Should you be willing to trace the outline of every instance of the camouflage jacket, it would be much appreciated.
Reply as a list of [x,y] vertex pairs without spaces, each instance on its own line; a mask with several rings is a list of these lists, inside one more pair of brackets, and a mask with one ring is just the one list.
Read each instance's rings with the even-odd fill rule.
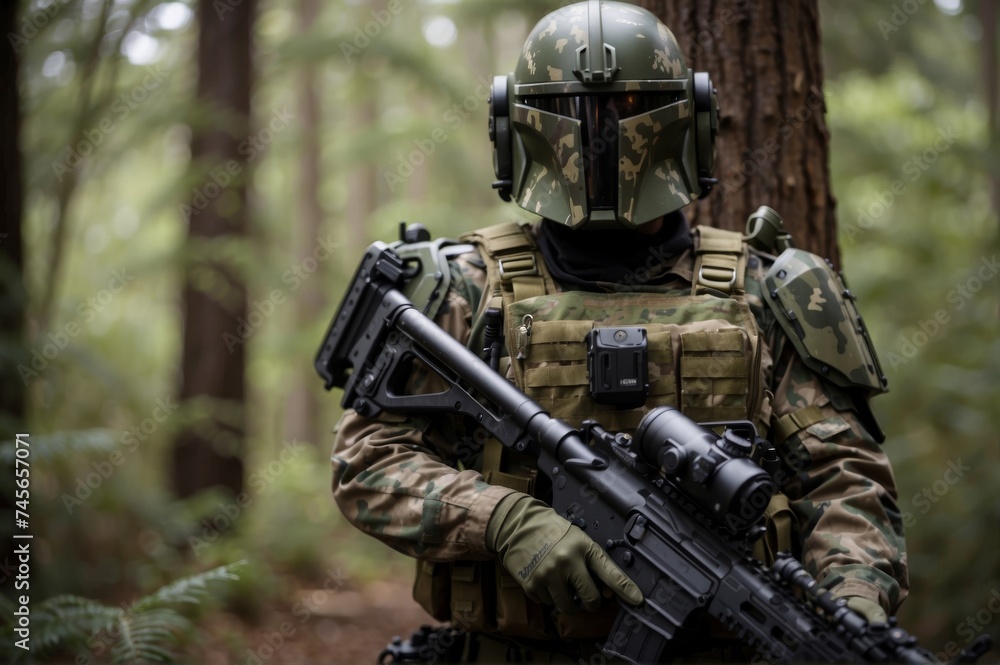
[[[860,596],[878,602],[893,613],[908,593],[908,578],[902,521],[896,502],[895,482],[887,456],[861,423],[853,397],[807,369],[761,296],[761,284],[770,264],[766,257],[750,253],[746,276],[747,299],[764,341],[762,371],[774,422],[789,414],[810,413],[809,419],[785,418],[783,440],[774,440],[785,464],[785,478],[779,478],[797,519],[796,546],[807,569],[838,596]],[[480,473],[483,437],[456,419],[382,413],[377,419],[365,419],[348,410],[338,425],[332,458],[334,497],[345,517],[357,527],[405,554],[433,562],[492,559],[485,542],[486,525],[498,501],[514,490],[487,484]],[[436,322],[459,341],[467,343],[488,284],[483,261],[477,253],[468,253],[451,262],[452,282]],[[690,292],[695,257],[689,249],[670,265],[653,266],[680,293]],[[435,377],[415,370],[409,388],[415,391],[435,391]],[[761,434],[773,440],[775,432]]]

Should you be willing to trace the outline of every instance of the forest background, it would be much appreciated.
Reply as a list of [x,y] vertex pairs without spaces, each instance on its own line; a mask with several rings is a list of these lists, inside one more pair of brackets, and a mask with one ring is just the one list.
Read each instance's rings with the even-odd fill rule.
[[[347,525],[330,500],[329,432],[340,414],[338,393],[325,393],[312,368],[312,358],[362,250],[374,239],[393,240],[401,220],[422,222],[437,236],[530,215],[496,198],[486,126],[488,87],[493,75],[510,71],[529,28],[558,3],[511,0],[267,1],[39,0],[5,4],[3,76],[4,229],[0,236],[2,400],[3,507],[14,511],[16,433],[30,432],[31,598],[38,624],[76,615],[85,634],[34,652],[40,658],[101,662],[120,654],[122,628],[136,621],[135,601],[180,578],[245,561],[226,573],[190,578],[200,603],[163,601],[198,624],[165,623],[180,642],[167,653],[198,662],[369,662],[389,638],[427,620],[407,599],[412,562]],[[1000,395],[998,186],[996,4],[987,0],[823,1],[819,13],[836,236],[825,226],[879,351],[891,390],[875,402],[895,469],[908,540],[912,591],[899,619],[932,650],[949,656],[981,633],[1000,637],[1000,440],[996,427]],[[42,602],[64,593],[90,598],[110,608],[104,615],[79,600],[44,614]],[[198,46],[200,25],[211,21],[217,45],[212,62]],[[698,35],[710,41],[727,14],[707,11]],[[9,556],[1,574],[5,598],[17,599]],[[762,171],[748,150],[740,188]]]

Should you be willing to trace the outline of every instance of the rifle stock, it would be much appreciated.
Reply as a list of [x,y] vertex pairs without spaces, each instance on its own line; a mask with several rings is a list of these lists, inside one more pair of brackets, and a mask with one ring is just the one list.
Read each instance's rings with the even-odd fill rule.
[[[715,434],[667,406],[650,411],[632,438],[607,432],[591,421],[579,430],[554,417],[411,305],[399,289],[408,278],[407,265],[386,244],[374,243],[366,252],[319,351],[315,365],[327,388],[343,388],[342,404],[370,418],[383,410],[461,414],[476,422],[507,447],[537,455],[539,471],[550,481],[552,508],[590,535],[640,588],[646,600],[638,609],[623,605],[603,651],[634,663],[657,662],[692,612],[700,609],[714,615],[770,662],[874,662],[937,663],[937,659],[894,623],[870,623],[827,592],[790,556],[783,556],[768,569],[749,555],[753,539],[759,535],[761,514],[775,488],[769,476],[741,452],[742,437]],[[431,395],[407,395],[401,390],[413,359],[419,359],[446,381],[448,389]],[[988,637],[956,660],[971,662],[988,648]]]

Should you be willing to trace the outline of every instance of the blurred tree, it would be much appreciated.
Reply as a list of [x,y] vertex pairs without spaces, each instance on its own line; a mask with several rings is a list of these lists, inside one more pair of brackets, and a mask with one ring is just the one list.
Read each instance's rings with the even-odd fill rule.
[[[0,99],[0,181],[2,188],[2,206],[3,226],[0,232],[0,348],[4,348],[5,362],[0,363],[0,440],[10,440],[23,423],[25,412],[25,396],[24,383],[18,373],[18,366],[24,362],[23,340],[26,302],[23,284],[23,271],[24,259],[22,234],[23,192],[22,161],[19,138],[21,122],[17,50],[5,47],[0,54],[0,87],[7,92]],[[17,3],[9,2],[0,6],[0,34],[16,35]]]
[[[321,121],[318,89],[320,84],[315,63],[305,62],[299,74],[299,121],[300,127],[299,188],[298,253],[301,258],[310,256],[320,235],[324,216],[319,190],[321,179]],[[318,424],[318,402],[314,392],[315,375],[309,366],[296,366],[289,381],[290,386],[285,404],[284,434],[287,439],[305,441],[317,444],[321,441]],[[310,280],[304,281],[300,297],[295,298],[296,329],[304,328],[319,315],[324,301],[322,289],[323,278],[315,274]],[[303,37],[307,36],[313,27],[319,12],[319,0],[300,0],[300,19],[299,28]]]
[[994,213],[1000,218],[1000,166],[997,162],[996,155],[1000,146],[997,141],[998,121],[998,105],[1000,105],[1000,76],[998,76],[998,58],[997,37],[998,9],[996,0],[980,0],[979,17],[983,32],[981,59],[982,81],[986,104],[989,147],[991,156],[989,168],[991,189],[991,201]]
[[690,213],[692,223],[707,222],[714,226],[742,231],[748,215],[764,203],[775,208],[782,216],[797,245],[838,262],[835,204],[829,181],[829,136],[826,124],[817,0],[790,3],[773,0],[751,3],[729,0],[709,5],[691,0],[668,2],[664,0],[642,0],[636,3],[654,12],[677,36],[690,69],[709,72],[718,91],[720,124],[716,163],[717,191],[696,205]]
[[245,278],[211,248],[220,246],[217,241],[243,237],[247,234],[248,220],[246,169],[239,166],[247,154],[252,70],[251,40],[255,1],[223,2],[201,0],[198,5],[199,29],[197,98],[208,118],[194,130],[191,143],[192,159],[207,166],[205,186],[197,189],[187,216],[189,259],[186,265],[183,298],[184,325],[180,396],[182,403],[206,397],[233,408],[225,419],[212,417],[211,427],[185,427],[174,440],[172,485],[181,498],[218,484],[240,493],[243,483],[243,453],[245,430],[245,347],[242,343],[226,345],[227,335],[239,334],[239,322],[248,320]]
[[[70,215],[69,208],[79,181],[79,169],[69,169],[64,173],[57,173],[56,197],[57,203],[55,212],[54,229],[48,257],[48,280],[45,284],[38,310],[38,330],[43,333],[49,330],[66,251]],[[113,4],[112,0],[105,0],[101,5],[100,13],[94,32],[85,46],[79,86],[77,90],[77,112],[71,117],[73,125],[70,136],[74,139],[81,135],[103,109],[105,100],[95,99],[95,80],[100,62],[101,45],[105,37],[105,30]],[[117,70],[119,59],[114,57],[111,65]],[[114,86],[108,86],[108,92]]]

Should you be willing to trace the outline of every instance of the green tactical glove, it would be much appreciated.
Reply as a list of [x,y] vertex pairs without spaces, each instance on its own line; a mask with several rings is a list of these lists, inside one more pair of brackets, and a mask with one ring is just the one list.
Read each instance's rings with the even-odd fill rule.
[[563,613],[576,614],[581,606],[587,611],[597,611],[601,602],[601,592],[594,580],[592,573],[628,603],[638,606],[643,600],[642,593],[589,536],[556,513],[551,507],[526,494],[515,493],[500,500],[487,526],[486,543],[533,601],[556,606]]
[[887,622],[888,618],[886,613],[879,603],[860,596],[845,596],[848,607],[866,618],[870,623],[883,622]]

